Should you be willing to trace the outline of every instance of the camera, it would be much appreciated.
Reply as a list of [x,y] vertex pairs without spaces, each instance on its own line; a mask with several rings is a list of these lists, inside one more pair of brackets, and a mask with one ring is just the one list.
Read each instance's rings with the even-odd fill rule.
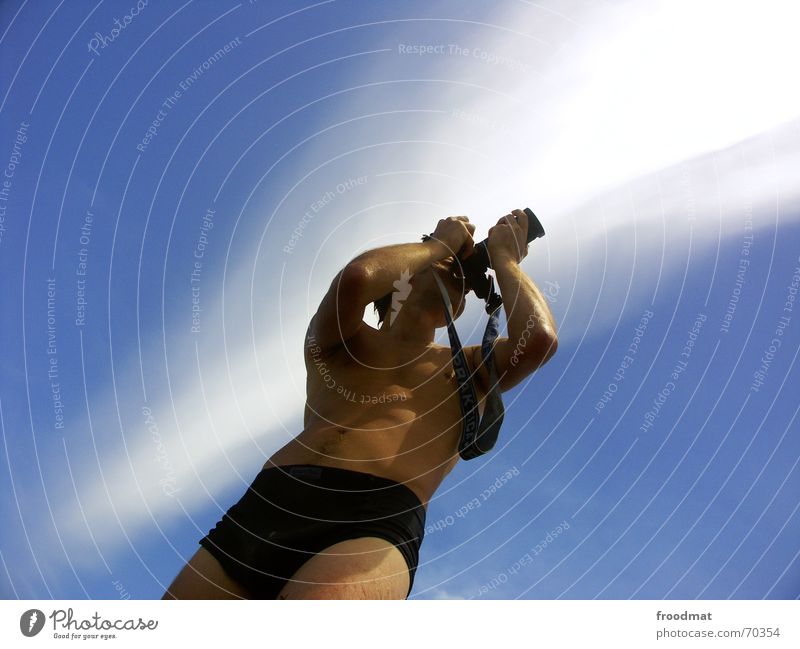
[[[454,271],[459,265],[468,289],[473,291],[479,298],[487,300],[492,290],[492,282],[486,273],[491,266],[491,260],[489,255],[487,238],[475,245],[472,254],[464,260],[454,260]],[[541,223],[531,209],[525,207],[524,211],[528,218],[527,243],[545,235],[545,231]]]

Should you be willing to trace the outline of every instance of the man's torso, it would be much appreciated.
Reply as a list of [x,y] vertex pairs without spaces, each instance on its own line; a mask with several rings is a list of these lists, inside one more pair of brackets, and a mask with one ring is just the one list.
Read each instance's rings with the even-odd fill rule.
[[306,340],[307,397],[303,432],[273,455],[264,467],[294,464],[313,464],[337,467],[380,476],[405,484],[417,494],[426,506],[439,484],[458,461],[458,443],[463,429],[457,382],[453,372],[450,347],[393,341],[390,337],[365,325],[343,346],[327,354],[322,353],[310,336]]

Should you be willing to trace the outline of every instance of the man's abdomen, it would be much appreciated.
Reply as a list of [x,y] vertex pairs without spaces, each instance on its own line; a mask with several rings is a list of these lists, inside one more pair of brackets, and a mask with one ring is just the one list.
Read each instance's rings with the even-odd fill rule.
[[458,460],[457,449],[458,436],[451,431],[437,434],[432,430],[423,428],[422,422],[415,422],[412,426],[388,422],[382,427],[376,427],[371,430],[348,429],[336,426],[308,428],[270,457],[264,467],[297,464],[311,464],[336,467],[383,477],[405,484],[415,492],[423,503],[427,504],[436,489]]

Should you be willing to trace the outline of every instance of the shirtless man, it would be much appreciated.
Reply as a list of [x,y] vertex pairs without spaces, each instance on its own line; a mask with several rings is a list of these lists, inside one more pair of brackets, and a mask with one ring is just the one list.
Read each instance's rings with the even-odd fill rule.
[[[456,255],[463,260],[472,252],[474,227],[465,216],[440,220],[430,241],[387,246],[358,255],[337,274],[308,327],[305,343],[307,394],[303,432],[270,457],[244,497],[225,514],[167,590],[163,599],[405,599],[413,584],[428,502],[459,459],[458,447],[463,421],[450,347],[434,344],[434,330],[446,325],[441,295],[432,273],[438,273],[447,286],[456,317],[463,312],[466,292],[463,280],[458,277]],[[515,209],[489,230],[488,248],[506,312],[509,337],[497,339],[493,352],[501,391],[510,389],[551,358],[557,347],[556,326],[544,296],[518,265],[526,254],[527,215]],[[464,348],[479,400],[487,394],[488,374],[478,345]],[[410,291],[397,309],[390,310],[395,281],[410,274]],[[362,322],[364,308],[374,301],[381,323],[378,331]]]

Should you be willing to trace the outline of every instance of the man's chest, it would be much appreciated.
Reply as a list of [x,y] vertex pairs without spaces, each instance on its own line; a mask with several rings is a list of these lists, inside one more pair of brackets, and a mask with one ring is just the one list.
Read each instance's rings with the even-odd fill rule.
[[399,344],[380,343],[370,340],[356,342],[328,357],[316,361],[312,358],[308,364],[309,381],[313,384],[340,385],[363,391],[389,390],[402,391],[408,396],[442,399],[457,391],[458,386],[453,367],[450,349],[442,346],[418,346]]

